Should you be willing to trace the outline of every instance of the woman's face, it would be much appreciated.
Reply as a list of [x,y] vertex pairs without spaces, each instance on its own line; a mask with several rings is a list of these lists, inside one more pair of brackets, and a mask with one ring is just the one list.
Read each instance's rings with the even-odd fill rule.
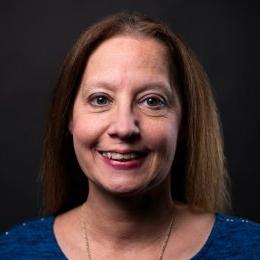
[[169,172],[174,158],[176,147],[181,116],[181,109],[179,97],[171,83],[169,67],[166,48],[160,43],[153,39],[148,38],[125,36],[117,36],[103,42],[92,54],[89,58],[75,102],[69,127],[73,136],[74,148],[79,163],[83,171],[89,179],[89,187],[98,187],[118,195],[132,195],[147,191],[169,181]]

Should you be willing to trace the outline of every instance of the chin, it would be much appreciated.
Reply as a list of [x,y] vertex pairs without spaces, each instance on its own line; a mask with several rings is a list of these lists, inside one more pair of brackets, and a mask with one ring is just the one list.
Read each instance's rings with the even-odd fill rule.
[[150,191],[155,187],[153,186],[150,187],[150,186],[146,184],[139,184],[135,183],[131,184],[127,183],[128,184],[119,183],[121,184],[117,183],[118,184],[112,183],[114,184],[106,185],[102,186],[102,189],[107,190],[105,191],[111,194],[111,195],[115,195],[121,197],[132,197],[142,195],[149,192]]
[[143,193],[143,190],[137,187],[127,187],[121,186],[123,187],[110,187],[106,189],[110,194],[116,195],[122,197],[126,197],[139,195],[139,194]]

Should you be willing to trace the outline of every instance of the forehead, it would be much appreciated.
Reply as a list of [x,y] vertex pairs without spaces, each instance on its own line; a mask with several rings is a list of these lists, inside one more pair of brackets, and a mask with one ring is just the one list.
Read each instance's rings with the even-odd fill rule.
[[143,78],[145,73],[148,77],[165,76],[169,77],[168,54],[167,48],[160,42],[154,39],[145,37],[124,35],[120,35],[109,39],[100,44],[96,50],[91,54],[88,60],[84,75],[84,80],[97,79],[105,76],[108,77],[118,75],[136,77],[140,74],[142,74]]
[[119,55],[123,53],[129,52],[129,54],[141,54],[152,59],[159,59],[158,54],[159,56],[163,55],[163,59],[167,57],[167,49],[165,45],[157,40],[153,38],[139,35],[117,35],[102,42],[93,52],[90,56],[89,61],[91,61],[95,57],[96,59],[100,55],[104,56],[104,53],[108,54],[116,51],[113,55],[114,56],[115,54]]

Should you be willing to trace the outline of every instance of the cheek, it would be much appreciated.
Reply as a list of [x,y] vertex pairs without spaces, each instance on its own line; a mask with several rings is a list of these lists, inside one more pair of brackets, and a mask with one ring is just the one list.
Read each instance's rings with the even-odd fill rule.
[[178,128],[174,123],[166,122],[160,122],[155,125],[151,125],[147,130],[146,135],[146,143],[149,144],[149,147],[152,152],[152,156],[147,167],[152,170],[149,171],[151,175],[152,180],[156,183],[163,181],[169,173],[174,159],[177,142],[178,134]]
[[157,122],[149,125],[146,130],[146,134],[144,134],[144,138],[147,139],[146,143],[150,144],[152,149],[154,149],[159,150],[164,156],[166,152],[167,153],[172,153],[175,149],[177,141],[178,135],[178,124],[174,122],[161,122]]
[[103,127],[99,120],[91,120],[91,117],[87,116],[83,116],[79,117],[73,118],[72,126],[70,130],[72,135],[73,135],[74,143],[76,142],[79,146],[79,144],[89,146],[93,145],[102,131]]

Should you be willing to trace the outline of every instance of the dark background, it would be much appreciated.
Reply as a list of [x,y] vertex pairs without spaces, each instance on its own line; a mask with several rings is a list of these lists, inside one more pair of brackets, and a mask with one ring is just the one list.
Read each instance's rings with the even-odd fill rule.
[[242,2],[236,3],[220,1],[214,3],[209,1],[122,1],[23,1],[1,2],[0,13],[0,116],[1,123],[0,132],[0,231],[27,218],[37,216],[40,206],[39,190],[40,186],[39,171],[43,133],[50,94],[57,76],[58,69],[66,53],[80,33],[90,24],[109,14],[124,10],[135,10],[163,20],[168,23],[179,32],[194,50],[209,76],[213,86],[219,108],[222,121],[225,143],[225,151],[228,162],[228,168],[232,181],[232,195],[234,207],[234,214],[255,220],[260,222],[260,173],[259,166],[260,128],[259,105],[260,101],[259,78],[259,45],[259,10],[254,3]]

